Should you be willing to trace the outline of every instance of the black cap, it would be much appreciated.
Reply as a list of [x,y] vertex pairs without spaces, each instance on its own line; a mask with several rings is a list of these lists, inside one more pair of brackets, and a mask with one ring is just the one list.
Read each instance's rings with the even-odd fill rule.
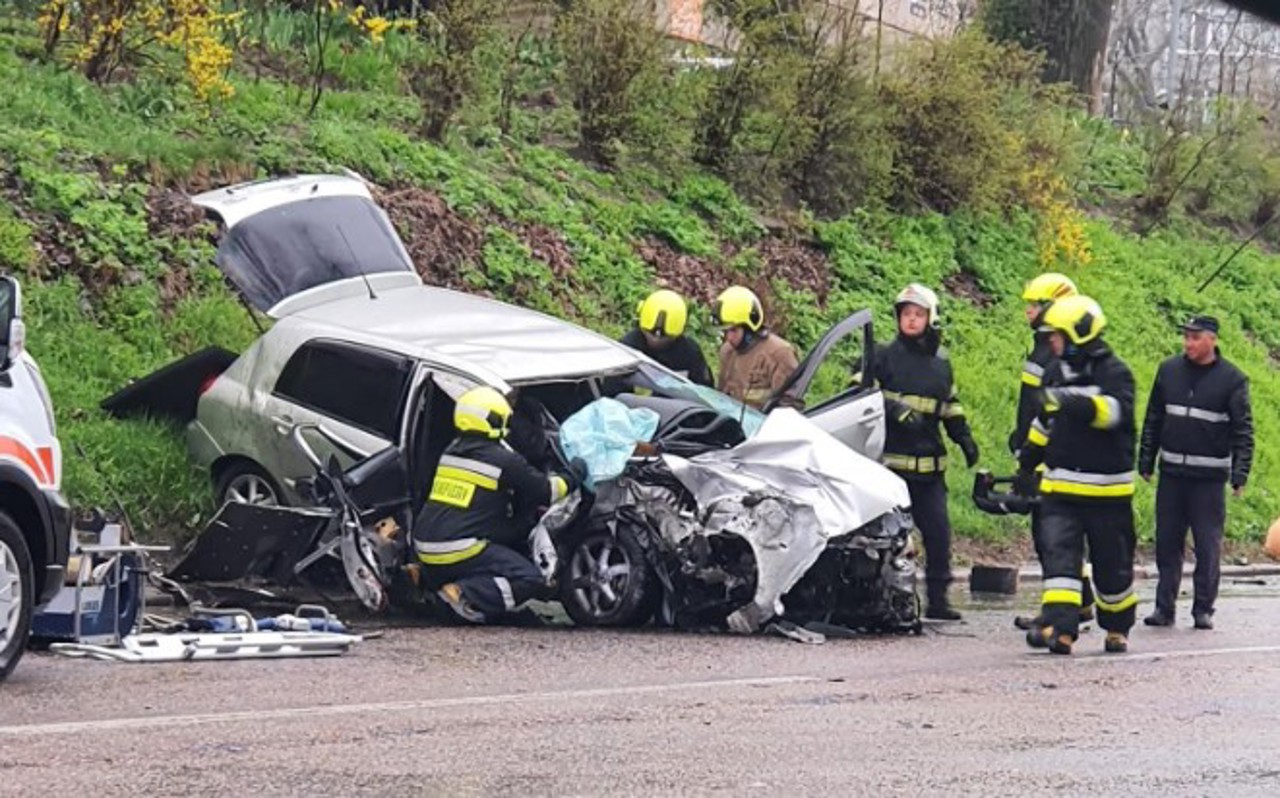
[[1195,315],[1188,319],[1183,326],[1184,331],[1202,331],[1212,333],[1216,335],[1219,331],[1219,322],[1216,317],[1207,315]]

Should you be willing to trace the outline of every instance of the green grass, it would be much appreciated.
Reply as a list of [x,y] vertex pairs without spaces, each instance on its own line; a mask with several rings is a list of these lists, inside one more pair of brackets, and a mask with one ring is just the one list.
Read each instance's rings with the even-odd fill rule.
[[[211,343],[242,350],[256,332],[210,265],[212,251],[202,235],[152,235],[145,199],[153,181],[200,186],[289,172],[350,167],[381,184],[425,186],[486,232],[479,261],[464,269],[471,286],[619,335],[656,277],[635,249],[641,239],[656,238],[687,254],[719,262],[724,245],[751,246],[765,234],[754,210],[720,179],[696,172],[665,174],[636,168],[610,174],[594,171],[555,148],[515,140],[473,147],[464,135],[443,148],[414,138],[419,111],[381,67],[389,55],[361,51],[341,68],[344,90],[328,90],[311,120],[296,88],[236,74],[237,95],[207,114],[163,82],[95,88],[65,69],[31,63],[16,54],[25,34],[3,33],[0,44],[0,165],[15,205],[0,203],[0,265],[25,276],[31,347],[48,377],[67,454],[66,490],[78,505],[107,505],[118,495],[147,535],[182,538],[211,512],[207,477],[188,466],[180,431],[159,424],[110,421],[97,407],[103,397],[174,358]],[[905,282],[935,285],[963,270],[995,301],[988,309],[945,295],[946,340],[985,465],[1004,473],[1013,467],[1004,445],[1013,420],[1017,377],[1029,338],[1016,295],[1037,267],[1032,217],[910,216],[860,212],[843,219],[810,225],[829,257],[834,288],[824,305],[802,288],[778,283],[779,327],[803,350],[837,319],[862,307],[873,308],[882,341],[891,335],[890,302]],[[1255,476],[1246,499],[1232,505],[1229,533],[1236,540],[1257,540],[1280,508],[1274,485],[1278,477],[1280,374],[1270,353],[1280,349],[1280,259],[1250,249],[1202,296],[1194,288],[1229,250],[1228,242],[1185,224],[1142,241],[1102,220],[1088,224],[1096,262],[1071,274],[1111,315],[1110,339],[1137,374],[1142,404],[1158,361],[1178,350],[1175,321],[1193,309],[1222,315],[1224,352],[1252,375],[1258,440]],[[1090,138],[1080,192],[1095,201],[1138,193],[1144,161],[1136,142],[1088,121]],[[968,500],[972,474],[958,467],[949,474],[954,524],[961,535],[995,541],[1023,531],[1019,520],[980,515]],[[577,266],[567,278],[556,277],[503,222],[549,226],[565,238]],[[76,269],[66,269],[35,248],[48,228],[75,257]],[[689,326],[714,364],[716,344],[703,307],[694,307]],[[1143,536],[1151,535],[1151,491],[1141,485],[1137,503]],[[160,288],[176,271],[186,287],[176,302]],[[750,275],[759,265],[749,249],[731,266]],[[845,376],[836,369],[823,375],[819,390],[834,391]],[[516,120],[521,130],[541,124],[532,112]]]

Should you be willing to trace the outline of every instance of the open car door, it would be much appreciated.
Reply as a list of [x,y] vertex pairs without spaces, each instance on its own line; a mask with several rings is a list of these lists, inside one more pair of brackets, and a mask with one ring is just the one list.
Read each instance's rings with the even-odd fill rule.
[[874,385],[869,366],[874,347],[872,312],[864,309],[846,318],[827,333],[800,363],[796,371],[765,407],[767,411],[791,399],[804,402],[804,414],[818,426],[860,454],[877,461],[883,452],[885,436],[885,415],[883,395]]

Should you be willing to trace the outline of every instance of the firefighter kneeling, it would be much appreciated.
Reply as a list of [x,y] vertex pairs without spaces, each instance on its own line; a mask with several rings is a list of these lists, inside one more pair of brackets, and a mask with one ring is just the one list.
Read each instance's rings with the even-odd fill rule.
[[1083,586],[1080,577],[1086,540],[1092,563],[1098,623],[1107,632],[1105,650],[1114,654],[1128,650],[1128,633],[1135,620],[1137,598],[1132,581],[1136,540],[1133,515],[1135,426],[1134,415],[1134,380],[1130,370],[1101,339],[1106,320],[1099,305],[1089,297],[1077,296],[1057,300],[1043,316],[1058,363],[1045,375],[1043,404],[1020,455],[1020,484],[1033,485],[1035,470],[1043,461],[1045,469],[1039,483],[1042,560],[1044,587],[1041,616],[1044,624],[1027,632],[1028,645],[1068,655],[1078,635]]
[[479,387],[466,392],[457,402],[453,418],[459,435],[445,450],[439,462],[428,501],[414,531],[414,543],[424,583],[461,618],[476,624],[498,620],[546,590],[543,574],[525,553],[537,510],[565,497],[570,487],[564,478],[539,472],[504,443],[513,410],[505,398],[493,388]]

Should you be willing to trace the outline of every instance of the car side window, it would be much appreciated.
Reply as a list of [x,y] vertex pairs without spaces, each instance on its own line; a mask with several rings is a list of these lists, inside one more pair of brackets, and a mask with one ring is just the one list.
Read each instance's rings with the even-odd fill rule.
[[301,346],[290,359],[282,371],[274,389],[275,395],[391,441],[397,441],[405,396],[412,373],[412,361],[408,358],[384,352],[332,341],[311,341]]

